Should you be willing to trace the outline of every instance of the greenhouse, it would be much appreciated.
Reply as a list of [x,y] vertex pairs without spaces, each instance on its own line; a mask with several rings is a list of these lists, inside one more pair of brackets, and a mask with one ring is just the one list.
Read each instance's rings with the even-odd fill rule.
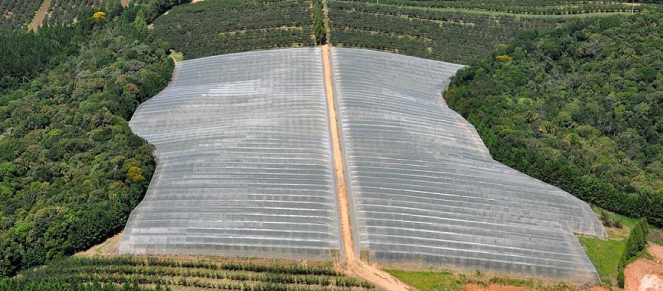
[[145,198],[131,214],[120,243],[120,253],[143,254],[182,254],[330,260],[340,249],[337,212],[322,72],[321,55],[319,49],[307,48],[244,53],[211,57],[182,62],[177,65],[171,84],[162,92],[140,106],[130,121],[131,129],[156,147],[157,168]]
[[354,215],[355,246],[362,259],[382,263],[418,263],[512,274],[520,274],[582,282],[598,282],[598,275],[573,232],[605,237],[603,227],[586,203],[559,189],[527,176],[494,161],[472,125],[446,106],[441,93],[460,66],[452,64],[393,54],[363,50],[333,48],[332,53],[336,102],[339,109],[348,190]]
[[[336,183],[346,183],[349,197],[355,253],[365,262],[395,265],[417,264],[594,283],[600,279],[574,233],[605,237],[605,231],[589,206],[569,193],[523,174],[493,160],[473,126],[446,105],[441,93],[460,65],[361,49],[333,48],[331,54],[335,104],[327,104],[321,51],[317,48],[299,48],[224,55],[178,62],[171,84],[165,90],[140,106],[129,123],[134,132],[156,146],[157,168],[145,198],[131,214],[120,243],[121,254],[185,254],[294,259],[335,260],[343,257]],[[327,105],[337,107],[346,181],[335,181]]]

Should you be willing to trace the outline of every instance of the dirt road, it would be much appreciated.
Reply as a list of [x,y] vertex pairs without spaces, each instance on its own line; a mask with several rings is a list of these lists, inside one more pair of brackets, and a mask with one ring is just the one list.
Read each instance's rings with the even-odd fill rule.
[[331,62],[329,45],[321,46],[323,59],[324,73],[332,142],[332,146],[334,162],[334,167],[337,183],[337,193],[339,201],[339,211],[341,223],[341,229],[343,240],[343,246],[345,253],[346,270],[348,274],[372,283],[378,287],[390,291],[403,291],[411,289],[408,285],[398,280],[389,274],[375,267],[358,260],[354,250],[349,204],[345,182],[344,163],[342,154],[338,124],[338,117],[335,106],[334,97],[333,81],[331,69]]
[[39,27],[41,27],[44,20],[46,14],[51,3],[51,0],[44,0],[35,15],[32,21],[28,26],[28,30],[32,31],[36,31]]

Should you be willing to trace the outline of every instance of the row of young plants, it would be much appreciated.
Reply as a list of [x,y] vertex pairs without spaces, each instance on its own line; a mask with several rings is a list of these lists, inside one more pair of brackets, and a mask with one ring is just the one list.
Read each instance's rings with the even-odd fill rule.
[[392,51],[419,57],[466,64],[477,58],[490,55],[500,43],[505,43],[520,31],[526,29],[551,29],[571,21],[567,18],[533,18],[440,11],[381,5],[369,5],[365,3],[353,2],[331,1],[329,13],[332,33],[331,41],[335,45],[356,47]]
[[375,287],[369,283],[344,276],[327,266],[308,266],[277,263],[260,265],[247,262],[223,262],[219,263],[191,261],[182,262],[152,258],[146,259],[127,257],[117,258],[71,258],[52,262],[44,267],[22,271],[17,277],[0,281],[0,286],[11,286],[22,283],[39,282],[57,285],[61,281],[76,287],[88,284],[121,285],[131,283],[139,286],[179,286],[211,289],[263,291],[273,290],[282,291],[330,291],[353,290],[371,290]]
[[178,261],[166,259],[161,259],[150,257],[146,259],[133,257],[118,257],[114,258],[72,258],[64,260],[52,262],[50,266],[55,269],[74,267],[93,266],[97,267],[116,266],[139,266],[199,269],[218,270],[229,271],[233,272],[238,271],[258,273],[274,273],[295,275],[334,276],[343,276],[341,273],[328,266],[307,266],[296,264],[281,263],[277,264],[256,264],[249,262],[218,262],[220,263],[201,261]]
[[321,12],[321,7],[305,0],[279,0],[255,2],[243,0],[233,0],[231,1],[212,1],[176,6],[167,14],[157,18],[154,22],[154,31],[160,37],[170,42],[174,50],[183,52],[186,58],[196,58],[205,56],[247,51],[297,46],[310,46],[325,41],[321,36],[326,34],[321,16],[314,22],[313,15]]
[[78,283],[68,282],[64,280],[58,279],[39,281],[24,281],[5,279],[0,281],[0,290],[23,291],[170,291],[170,287],[162,287],[158,285],[153,288],[140,286],[137,282],[125,282],[121,284],[102,284],[98,282],[88,283]]
[[637,12],[642,9],[642,5],[637,6],[619,1],[586,1],[564,0],[495,0],[491,1],[479,0],[449,1],[419,1],[397,0],[382,0],[378,2],[371,0],[340,0],[343,1],[354,2],[377,3],[385,5],[407,6],[414,7],[479,10],[493,12],[501,12],[528,15],[557,15],[580,14],[606,12],[629,12],[633,11]]
[[35,278],[68,277],[75,277],[81,274],[92,274],[108,276],[117,276],[143,278],[143,277],[152,278],[156,277],[166,281],[170,279],[183,277],[186,278],[191,278],[215,280],[228,280],[236,283],[247,282],[306,285],[366,288],[371,288],[371,285],[353,278],[343,277],[318,276],[308,275],[292,275],[280,273],[224,272],[197,269],[179,268],[170,268],[146,266],[75,266],[51,268],[34,272],[25,272],[24,276]]
[[41,0],[0,0],[0,32],[8,32],[14,30],[23,30],[27,29],[27,26],[32,20],[41,3]]

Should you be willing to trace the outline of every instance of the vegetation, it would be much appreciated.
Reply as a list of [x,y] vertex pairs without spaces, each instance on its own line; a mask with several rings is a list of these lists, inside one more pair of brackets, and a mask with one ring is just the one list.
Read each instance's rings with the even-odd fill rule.
[[90,283],[121,286],[132,286],[139,288],[151,286],[196,287],[210,289],[256,291],[329,291],[374,290],[371,284],[344,276],[327,265],[307,266],[277,262],[273,264],[259,264],[243,261],[215,262],[209,261],[178,261],[149,258],[117,257],[112,259],[102,258],[72,258],[53,262],[42,268],[23,271],[17,278],[0,281],[0,290],[4,286],[20,286],[24,284],[41,282],[52,284],[72,284],[76,286],[84,286]]
[[520,31],[527,29],[547,30],[565,25],[589,13],[593,15],[610,12],[618,12],[633,7],[614,3],[586,1],[532,1],[528,0],[466,1],[428,1],[384,0],[376,2],[371,0],[334,0],[329,3],[330,10],[329,15],[331,26],[331,41],[336,45],[383,50],[432,59],[467,64],[476,59],[490,55],[499,44],[508,42]]
[[504,285],[516,287],[523,287],[527,289],[534,289],[544,291],[559,291],[574,290],[574,288],[566,284],[557,284],[535,280],[504,277],[496,277],[488,276],[480,272],[455,274],[447,270],[429,271],[415,271],[393,270],[386,270],[392,275],[400,280],[413,286],[418,290],[425,291],[450,290],[466,290],[466,285],[471,284],[481,286],[487,286],[492,284],[499,285]]
[[314,26],[313,16],[321,13],[320,4],[312,5],[310,1],[302,0],[270,0],[259,2],[243,0],[230,0],[226,1],[211,1],[173,7],[169,13],[158,18],[154,22],[154,30],[158,36],[170,42],[172,48],[183,53],[186,58],[195,58],[219,54],[276,48],[299,46],[309,46],[323,41],[324,27],[319,25],[322,20],[319,16],[315,16],[316,21]]
[[[579,21],[567,27],[544,33],[530,30],[523,33],[509,45],[501,46],[492,56],[485,58],[458,72],[445,96],[450,106],[468,119],[477,129],[494,158],[527,174],[559,187],[582,199],[605,209],[631,217],[646,217],[649,223],[659,226],[663,225],[663,118],[663,61],[660,57],[663,52],[663,36],[658,28],[662,18],[660,13],[645,11],[641,14],[625,17],[615,16]],[[505,61],[497,58],[501,55],[508,55],[513,60]]]
[[170,288],[162,288],[158,286],[154,288],[148,288],[140,287],[137,282],[130,283],[126,282],[122,285],[118,284],[101,284],[97,282],[88,284],[76,283],[69,283],[62,280],[51,279],[36,281],[22,281],[6,279],[7,280],[0,280],[0,290],[25,291],[153,291],[170,291]]
[[[492,1],[480,0],[446,1],[433,1],[429,0],[419,1],[387,0],[381,0],[379,4],[414,7],[465,10],[470,10],[476,12],[498,12],[525,15],[573,15],[594,13],[615,12],[636,12],[641,10],[643,6],[634,6],[622,1],[606,1],[564,0],[490,0]],[[345,1],[375,3],[373,0],[343,0]]]
[[32,20],[35,14],[42,2],[41,0],[0,0],[0,34],[14,30],[26,30],[28,25]]
[[25,68],[20,68],[22,59],[14,59],[16,54],[0,55],[3,70],[10,73],[3,77],[3,90],[0,94],[0,258],[0,276],[11,276],[21,269],[85,249],[116,233],[123,227],[130,212],[143,197],[154,169],[153,148],[142,139],[132,133],[126,122],[138,104],[154,95],[167,84],[174,64],[166,54],[166,44],[160,41],[147,29],[147,25],[136,16],[141,8],[133,7],[125,10],[108,10],[105,19],[94,20],[91,13],[72,26],[49,28],[35,35],[25,32],[8,36],[25,40],[12,44],[11,48],[29,55],[24,58],[36,57],[35,63],[27,62]]
[[[608,236],[607,240],[595,237],[582,235],[578,236],[578,240],[583,246],[587,255],[595,267],[602,283],[609,286],[617,283],[618,264],[630,231],[635,225],[637,220],[610,212],[594,207],[594,210],[605,226]],[[614,225],[617,221],[621,225]]]
[[632,229],[628,237],[625,242],[624,248],[618,265],[618,284],[622,289],[624,286],[624,270],[626,265],[627,265],[635,259],[641,251],[645,250],[647,246],[648,236],[649,232],[648,227],[646,220],[640,219],[635,225]]
[[51,5],[50,5],[47,13],[47,17],[45,17],[44,22],[50,25],[59,24],[71,24],[75,19],[78,20],[89,17],[91,10],[108,9],[111,4],[119,4],[119,1],[111,0],[51,0]]
[[312,0],[313,26],[313,31],[315,39],[315,44],[321,45],[327,43],[326,35],[327,33],[324,22],[324,18],[323,5],[322,0]]

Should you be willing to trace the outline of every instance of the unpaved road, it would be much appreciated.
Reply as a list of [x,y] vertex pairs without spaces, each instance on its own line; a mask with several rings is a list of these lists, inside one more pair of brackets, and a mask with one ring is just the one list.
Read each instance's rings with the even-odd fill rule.
[[39,27],[41,27],[44,20],[46,14],[51,3],[51,0],[44,0],[35,15],[32,21],[28,26],[28,30],[32,31],[36,31]]
[[343,239],[343,246],[345,253],[346,272],[351,275],[372,283],[379,288],[391,291],[403,291],[411,289],[408,285],[398,280],[389,274],[375,267],[365,263],[357,259],[354,249],[348,197],[345,182],[344,165],[338,126],[338,117],[335,106],[330,54],[330,50],[328,44],[321,47],[322,52],[326,93],[332,141],[332,146],[339,204],[339,208],[341,224],[341,232]]

